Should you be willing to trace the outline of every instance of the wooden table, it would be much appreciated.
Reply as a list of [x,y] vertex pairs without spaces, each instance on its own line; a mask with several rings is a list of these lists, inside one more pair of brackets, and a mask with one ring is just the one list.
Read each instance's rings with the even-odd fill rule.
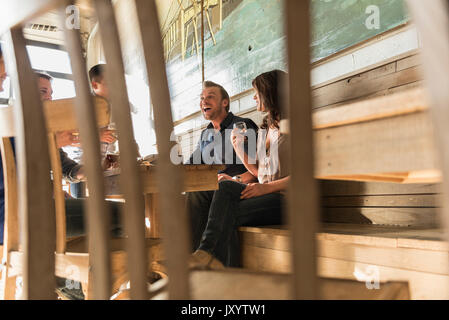
[[[147,237],[152,238],[160,238],[160,213],[158,207],[158,191],[156,173],[156,166],[141,166],[141,174],[145,199],[145,215],[151,223],[151,228],[147,232]],[[217,175],[218,171],[223,169],[224,165],[182,165],[184,177],[184,192],[203,191],[214,190],[218,189],[218,180]],[[108,197],[119,197],[122,195],[119,186],[120,169],[117,169],[105,172],[105,195]]]

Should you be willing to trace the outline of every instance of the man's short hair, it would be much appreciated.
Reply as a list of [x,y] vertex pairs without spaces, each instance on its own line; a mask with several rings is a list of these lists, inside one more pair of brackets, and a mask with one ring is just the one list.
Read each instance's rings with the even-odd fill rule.
[[53,79],[54,78],[47,73],[43,71],[36,71],[35,74],[39,77],[37,78],[41,78],[49,80],[51,82]]
[[211,81],[205,81],[203,84],[203,88],[209,88],[214,87],[219,88],[221,95],[223,100],[227,100],[228,101],[228,105],[226,107],[226,111],[229,112],[230,106],[230,98],[228,92],[220,85]]
[[4,57],[3,56],[1,46],[0,44],[0,58]]
[[89,78],[91,82],[95,81],[96,82],[100,82],[103,80],[104,74],[104,65],[106,64],[98,64],[94,66],[89,70]]

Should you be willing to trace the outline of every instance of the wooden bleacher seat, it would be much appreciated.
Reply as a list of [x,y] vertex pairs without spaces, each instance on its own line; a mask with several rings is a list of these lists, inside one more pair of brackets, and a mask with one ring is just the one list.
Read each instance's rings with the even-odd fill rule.
[[[193,299],[204,300],[287,300],[291,298],[291,288],[292,276],[287,274],[278,274],[271,272],[265,272],[245,270],[234,270],[230,269],[223,271],[193,271],[190,278],[192,285],[192,295]],[[410,300],[408,284],[406,281],[400,282],[384,283],[380,283],[380,289],[376,290],[368,289],[364,281],[360,282],[349,280],[342,280],[327,278],[318,278],[320,299],[327,300]]]
[[[440,228],[383,226],[339,223],[336,224],[323,224],[322,229],[316,236],[317,243],[318,275],[322,277],[364,281],[371,278],[377,271],[382,282],[395,281],[403,281],[408,283],[410,299],[448,299],[447,289],[449,285],[449,245],[444,239],[444,231]],[[276,272],[287,274],[291,272],[291,254],[289,232],[285,227],[277,226],[265,227],[241,227],[239,231],[242,248],[242,261],[243,267],[253,271]]]

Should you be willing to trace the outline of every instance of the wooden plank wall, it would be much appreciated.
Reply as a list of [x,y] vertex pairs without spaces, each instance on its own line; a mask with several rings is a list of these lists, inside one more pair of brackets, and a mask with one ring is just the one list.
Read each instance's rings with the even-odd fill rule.
[[320,186],[321,187],[322,221],[330,223],[346,223],[412,226],[435,227],[439,226],[438,214],[437,209],[440,205],[440,184],[404,184],[373,182],[335,181],[321,181]]

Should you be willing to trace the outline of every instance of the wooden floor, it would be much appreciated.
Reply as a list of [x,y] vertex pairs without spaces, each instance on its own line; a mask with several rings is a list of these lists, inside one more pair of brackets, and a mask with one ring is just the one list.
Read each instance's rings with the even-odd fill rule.
[[[409,281],[411,299],[449,299],[449,244],[443,240],[443,231],[435,228],[413,227],[394,227],[370,225],[330,224],[323,224],[321,230],[317,235],[318,255],[318,274],[323,277],[329,277],[341,279],[354,279],[364,281],[373,281],[376,277],[380,282],[393,281]],[[290,256],[289,232],[285,228],[274,226],[265,228],[246,227],[240,228],[240,233],[242,245],[242,259],[244,267],[253,270],[289,273],[291,269]]]

